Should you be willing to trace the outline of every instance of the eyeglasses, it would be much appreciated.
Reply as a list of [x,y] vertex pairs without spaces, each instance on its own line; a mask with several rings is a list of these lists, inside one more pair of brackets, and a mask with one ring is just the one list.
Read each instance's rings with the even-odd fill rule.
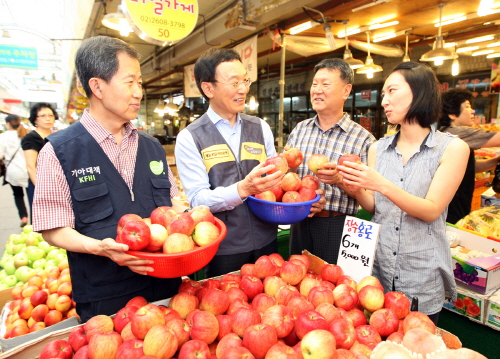
[[41,115],[37,115],[37,118],[52,118],[56,117],[52,114],[45,114]]
[[246,87],[249,88],[252,82],[250,78],[245,79],[240,81],[236,81],[231,83],[218,82],[220,81],[215,80],[215,82],[227,85],[230,85],[235,88],[233,89],[238,89],[242,84]]

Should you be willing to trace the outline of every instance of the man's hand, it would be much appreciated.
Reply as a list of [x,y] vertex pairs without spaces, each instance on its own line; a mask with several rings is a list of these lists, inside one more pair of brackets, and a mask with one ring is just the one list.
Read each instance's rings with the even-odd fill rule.
[[326,184],[333,185],[339,184],[342,180],[342,176],[338,173],[337,166],[335,163],[327,163],[324,165],[324,169],[318,171],[318,172],[317,176],[320,181]]
[[324,195],[325,193],[326,192],[322,189],[318,189],[317,191],[316,189],[316,194],[320,194],[321,196],[319,200],[317,202],[313,203],[309,214],[308,217],[312,217],[317,213],[321,212],[324,208],[325,203],[326,205],[326,200]]
[[153,268],[147,265],[153,263],[153,261],[145,259],[138,258],[125,253],[125,252],[129,250],[128,246],[124,244],[118,243],[112,238],[106,238],[99,242],[99,248],[100,252],[99,255],[105,256],[109,258],[121,266],[125,266],[129,267],[132,271],[142,275],[146,275],[149,272],[153,271]]
[[251,195],[252,195],[264,192],[273,188],[280,183],[281,179],[284,174],[280,170],[270,175],[263,177],[261,177],[269,171],[274,169],[275,165],[264,166],[264,163],[261,163],[253,169],[243,180],[239,182],[237,187],[239,196],[243,199]]

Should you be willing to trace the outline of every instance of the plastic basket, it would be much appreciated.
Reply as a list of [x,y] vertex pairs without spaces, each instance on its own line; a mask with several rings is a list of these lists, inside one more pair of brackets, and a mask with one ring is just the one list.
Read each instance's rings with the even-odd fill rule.
[[220,234],[218,238],[210,244],[185,252],[173,254],[153,253],[138,251],[128,251],[127,253],[134,256],[145,259],[149,259],[154,261],[150,266],[155,270],[147,274],[151,276],[161,278],[174,278],[188,275],[196,272],[206,266],[215,255],[221,242],[225,237],[227,233],[226,225],[219,219],[214,217],[216,226],[220,229]]
[[482,193],[489,189],[486,187],[480,187],[474,189],[472,201],[471,206],[471,211],[473,211],[477,210],[481,208],[481,197]]
[[248,206],[254,215],[266,222],[276,224],[294,224],[304,219],[309,215],[312,204],[318,201],[322,197],[318,194],[315,199],[309,201],[293,203],[273,202],[262,200],[250,195],[247,199]]

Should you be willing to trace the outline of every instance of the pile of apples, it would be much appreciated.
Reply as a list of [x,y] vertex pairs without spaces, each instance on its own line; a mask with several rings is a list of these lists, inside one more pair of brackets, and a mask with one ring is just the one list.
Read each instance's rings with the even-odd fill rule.
[[25,226],[20,234],[11,234],[8,239],[0,263],[1,270],[0,271],[0,290],[9,288],[26,283],[29,279],[37,273],[37,270],[49,270],[57,266],[62,262],[67,262],[67,255],[65,250],[51,245],[45,241],[40,233],[32,231],[32,225]]
[[[280,183],[275,187],[270,190],[255,195],[256,198],[272,202],[296,203],[310,201],[317,197],[316,190],[320,188],[320,180],[314,175],[307,175],[301,178],[295,172],[288,172],[289,169],[295,169],[302,163],[304,158],[302,152],[296,148],[290,148],[279,155],[266,160],[263,166],[275,165],[275,168],[267,173],[270,174],[280,171],[284,174]],[[324,169],[324,165],[330,161],[325,154],[313,154],[308,158],[307,165],[310,171],[317,175],[319,170]],[[359,156],[352,154],[345,154],[340,157],[338,164],[341,165],[345,161],[349,161],[361,163]]]
[[35,270],[35,275],[28,279],[26,283],[13,287],[11,293],[14,300],[6,304],[10,310],[5,320],[6,332],[3,338],[8,339],[40,330],[58,323],[70,317],[78,317],[75,307],[75,303],[72,299],[72,287],[67,258],[60,261],[59,265],[46,270]]
[[[338,266],[326,264],[318,275],[309,269],[310,259],[305,255],[293,255],[286,261],[278,254],[260,257],[254,264],[246,264],[237,272],[199,282],[188,279],[181,284],[176,295],[171,298],[167,306],[148,303],[141,297],[132,298],[113,318],[101,315],[91,318],[87,323],[74,329],[67,340],[59,340],[48,343],[43,349],[39,359],[58,358],[81,358],[151,359],[155,358],[200,359],[331,359],[350,358],[354,359],[383,358],[389,353],[399,354],[390,358],[426,357],[430,352],[449,353],[446,347],[461,348],[460,342],[436,335],[436,327],[426,314],[410,310],[410,302],[404,294],[397,292],[384,293],[378,279],[368,276],[357,283]],[[452,358],[462,358],[461,354],[470,354],[470,349],[451,350]]]
[[116,242],[128,245],[129,249],[135,251],[158,252],[169,254],[189,251],[194,249],[211,243],[218,238],[220,233],[219,229],[215,224],[215,219],[208,206],[200,205],[187,212],[178,214],[172,207],[166,206],[162,206],[153,210],[148,218],[142,218],[135,214],[127,214],[121,217],[118,223],[117,230]]

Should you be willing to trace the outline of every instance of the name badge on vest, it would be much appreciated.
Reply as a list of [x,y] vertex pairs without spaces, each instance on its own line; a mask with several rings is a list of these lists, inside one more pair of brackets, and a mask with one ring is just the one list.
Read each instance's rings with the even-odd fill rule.
[[266,161],[267,157],[264,145],[258,143],[252,142],[243,142],[241,145],[240,155],[241,153],[241,161],[246,160],[257,160],[258,162],[262,162]]
[[202,158],[204,162],[206,168],[206,172],[209,173],[210,169],[214,166],[220,163],[229,162],[235,161],[235,157],[229,147],[225,144],[217,144],[219,145],[214,145],[207,148],[201,151]]

